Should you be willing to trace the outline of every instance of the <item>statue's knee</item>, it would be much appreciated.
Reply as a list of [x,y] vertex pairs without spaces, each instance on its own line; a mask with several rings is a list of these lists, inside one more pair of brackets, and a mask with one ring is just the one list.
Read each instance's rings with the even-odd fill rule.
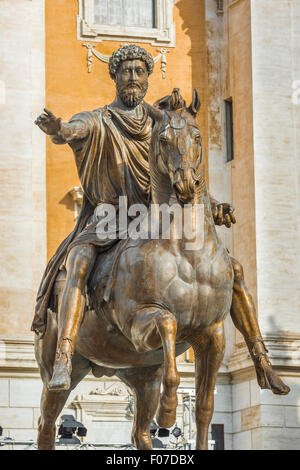
[[233,259],[232,260],[232,265],[234,273],[234,280],[236,281],[240,281],[244,280],[244,274],[242,265],[237,261]]
[[84,281],[87,275],[88,269],[87,263],[82,260],[77,260],[71,265],[71,269],[68,273],[70,279],[70,276],[73,280],[77,280],[80,283]]

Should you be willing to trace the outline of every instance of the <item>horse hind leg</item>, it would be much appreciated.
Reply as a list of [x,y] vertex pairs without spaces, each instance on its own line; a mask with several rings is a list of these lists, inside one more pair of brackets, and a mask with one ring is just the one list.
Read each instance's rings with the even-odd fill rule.
[[138,450],[151,450],[152,446],[149,431],[151,422],[155,414],[159,398],[161,381],[163,370],[162,365],[144,368],[120,369],[116,374],[121,380],[133,390],[135,397],[134,422],[132,432],[132,442]]
[[208,430],[212,417],[214,409],[214,390],[218,371],[223,359],[225,349],[224,326],[222,321],[209,327],[197,335],[194,335],[189,341],[194,350],[195,360],[196,396],[195,411],[197,431],[196,449],[201,450],[208,450]]
[[138,351],[153,350],[163,346],[164,360],[163,389],[159,402],[156,418],[158,424],[162,427],[169,427],[173,426],[176,420],[176,409],[178,404],[177,391],[180,381],[180,377],[177,370],[175,348],[177,328],[177,321],[174,315],[167,310],[152,308],[144,312],[142,311],[136,315],[131,328],[131,339],[135,345]]
[[38,450],[55,450],[55,442],[56,428],[55,424],[56,420],[63,408],[67,400],[71,390],[67,390],[58,392],[50,392],[45,384],[42,392],[41,403],[41,414],[38,421],[38,439],[37,437]]

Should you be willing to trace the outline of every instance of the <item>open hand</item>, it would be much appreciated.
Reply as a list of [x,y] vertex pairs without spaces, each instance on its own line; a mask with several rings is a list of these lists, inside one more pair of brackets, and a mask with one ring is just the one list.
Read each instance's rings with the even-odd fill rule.
[[56,117],[51,111],[44,108],[44,113],[43,113],[35,120],[35,124],[40,127],[40,129],[44,132],[49,135],[56,135],[59,131],[61,128],[61,118],[56,118]]
[[227,203],[220,203],[222,204],[217,204],[213,209],[213,217],[216,225],[220,225],[218,226],[224,225],[229,228],[231,227],[231,224],[235,224],[236,220],[234,214],[233,215],[234,210],[233,206]]

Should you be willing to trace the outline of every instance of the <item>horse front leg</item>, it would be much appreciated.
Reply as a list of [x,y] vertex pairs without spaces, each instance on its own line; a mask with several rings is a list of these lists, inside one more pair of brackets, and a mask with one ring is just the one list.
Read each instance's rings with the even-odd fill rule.
[[161,337],[164,353],[164,364],[163,387],[163,391],[160,400],[156,418],[158,424],[162,427],[168,428],[174,425],[176,420],[176,409],[178,404],[177,391],[180,381],[180,377],[177,370],[175,348],[177,328],[177,322],[173,314],[163,310],[160,315],[157,315],[155,319],[158,330]]
[[180,381],[180,377],[177,370],[175,348],[177,329],[177,321],[174,315],[167,310],[152,308],[140,312],[136,314],[130,331],[131,340],[138,351],[157,350],[162,344],[164,356],[163,390],[160,399],[156,419],[159,426],[167,428],[173,426],[176,420],[176,409],[178,404],[177,391]]
[[224,326],[222,321],[207,328],[200,333],[192,337],[189,341],[194,351],[195,358],[196,398],[195,409],[197,432],[196,449],[201,450],[208,450],[208,433],[209,425],[211,421],[214,409],[214,390],[218,371],[224,356],[225,347]]

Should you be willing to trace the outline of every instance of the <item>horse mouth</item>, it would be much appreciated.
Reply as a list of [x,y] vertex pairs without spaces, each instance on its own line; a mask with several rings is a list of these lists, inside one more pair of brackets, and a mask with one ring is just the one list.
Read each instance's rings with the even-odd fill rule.
[[174,185],[176,197],[179,202],[183,204],[187,204],[192,202],[194,198],[194,191],[191,191],[181,186],[183,185],[180,184],[176,184]]
[[189,175],[189,177],[185,177],[184,175],[179,172],[177,172],[174,179],[174,183],[173,183],[177,199],[181,202],[185,204],[189,203],[190,202],[194,199],[195,193],[195,186],[197,182],[195,180],[192,176],[193,175]]

